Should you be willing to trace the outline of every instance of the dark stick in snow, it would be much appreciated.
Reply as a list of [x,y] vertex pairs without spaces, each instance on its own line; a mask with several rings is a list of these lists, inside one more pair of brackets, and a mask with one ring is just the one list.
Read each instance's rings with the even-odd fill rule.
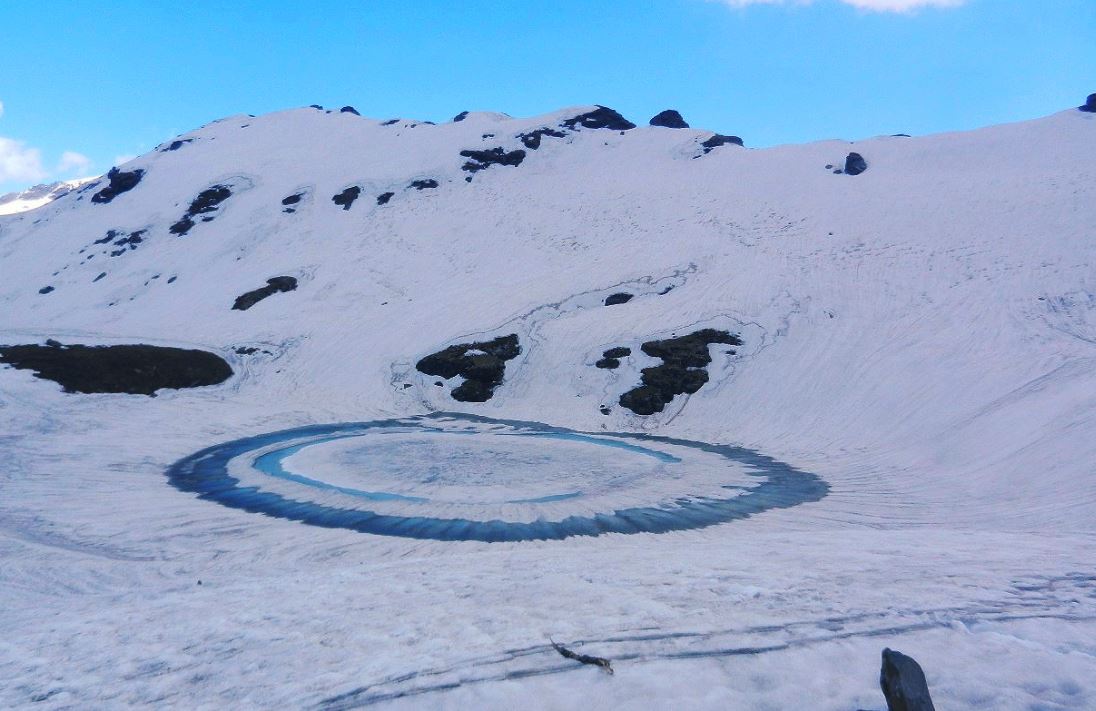
[[572,659],[584,664],[598,666],[611,675],[614,673],[609,659],[589,655],[579,654],[569,649],[549,638],[554,649],[565,658]]

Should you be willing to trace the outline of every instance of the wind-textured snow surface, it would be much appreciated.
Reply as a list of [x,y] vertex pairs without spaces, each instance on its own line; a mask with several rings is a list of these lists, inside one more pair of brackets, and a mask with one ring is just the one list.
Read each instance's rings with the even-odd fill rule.
[[[236,374],[221,385],[140,395],[72,394],[26,370],[0,367],[0,706],[44,708],[605,708],[880,709],[879,650],[896,648],[921,662],[938,708],[1096,709],[1096,162],[1096,115],[1073,110],[1030,122],[927,137],[887,137],[752,150],[728,143],[704,152],[711,131],[643,127],[620,131],[567,120],[596,108],[580,107],[526,120],[477,112],[443,125],[307,109],[221,119],[118,168],[122,190],[96,201],[106,177],[25,214],[0,217],[0,345],[141,343],[206,350],[224,357]],[[817,477],[829,488],[814,500],[692,530],[487,542],[376,535],[251,512],[171,486],[171,465],[218,444],[309,425],[390,420],[449,411],[617,437],[628,433],[738,447]],[[535,498],[560,517],[702,493],[718,483],[645,459],[632,490],[613,450],[545,439],[532,449],[408,443],[437,468],[399,480],[399,438],[374,451],[365,439],[286,455],[285,469],[347,490],[393,490],[455,506],[523,502],[515,520],[536,520]],[[738,334],[743,345],[711,344],[706,383],[651,416],[637,416],[617,403],[658,361],[641,344],[707,328]],[[419,373],[416,362],[451,345],[486,342],[517,333],[521,349],[486,403],[458,402],[450,394],[461,381]],[[345,493],[269,478],[244,463],[243,481],[307,495],[319,504]],[[293,277],[298,287],[233,311],[234,300],[277,277]],[[613,661],[614,676],[560,657],[548,640]],[[617,369],[594,367],[608,348],[630,348]],[[857,176],[833,173],[855,151],[869,167]],[[559,498],[600,484],[603,467],[613,475],[596,497]],[[634,298],[604,306],[618,292]]]

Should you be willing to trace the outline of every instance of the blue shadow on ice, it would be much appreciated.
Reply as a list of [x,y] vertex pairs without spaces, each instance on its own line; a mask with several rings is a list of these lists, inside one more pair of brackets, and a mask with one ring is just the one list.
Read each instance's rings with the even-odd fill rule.
[[[447,541],[508,542],[563,539],[574,536],[595,536],[607,533],[660,533],[700,528],[745,518],[770,509],[786,508],[823,499],[830,487],[819,477],[744,448],[635,433],[586,433],[534,422],[502,420],[460,413],[436,413],[409,418],[352,423],[336,423],[308,426],[247,437],[207,448],[176,462],[167,471],[168,480],[175,488],[230,507],[327,528],[343,528],[365,533]],[[418,427],[430,431],[430,421],[459,421],[510,428],[513,433],[571,439],[615,438],[630,449],[657,452],[625,441],[669,444],[714,453],[752,468],[762,483],[732,498],[683,498],[660,506],[628,508],[594,515],[571,516],[558,521],[507,522],[390,515],[290,499],[280,494],[244,486],[227,471],[230,460],[279,443],[308,438],[310,444],[363,434],[374,429]],[[280,460],[300,447],[294,446],[256,458],[257,468],[264,456],[279,455],[261,468],[265,472],[312,486],[373,500],[418,499],[383,493],[348,490],[287,472],[280,468]],[[659,451],[656,456],[674,458]]]

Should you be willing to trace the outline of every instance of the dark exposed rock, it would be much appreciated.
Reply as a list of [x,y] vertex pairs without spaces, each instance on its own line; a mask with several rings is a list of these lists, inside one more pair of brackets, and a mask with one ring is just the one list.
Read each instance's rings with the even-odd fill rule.
[[615,369],[620,366],[620,359],[615,358],[604,357],[595,362],[595,367],[602,369]]
[[439,184],[435,179],[425,179],[423,180],[415,180],[410,183],[409,187],[420,190],[437,188]]
[[219,204],[231,196],[231,189],[224,185],[215,185],[199,193],[188,208],[187,214],[191,216],[211,212],[215,210]]
[[286,197],[281,200],[281,204],[284,206],[294,205],[299,203],[303,197],[304,193],[296,193]]
[[109,182],[108,186],[95,193],[90,200],[94,203],[109,203],[117,196],[131,190],[138,185],[144,174],[144,170],[138,169],[126,172],[120,171],[117,167],[113,167],[106,176]]
[[463,121],[469,115],[470,111],[462,111],[453,117],[452,122],[458,122]]
[[627,347],[614,347],[603,351],[603,357],[617,359],[631,355],[631,349]]
[[192,143],[194,139],[180,139],[173,141],[165,148],[160,152],[175,151],[187,144]]
[[247,292],[237,297],[232,307],[233,310],[245,311],[260,301],[276,293],[293,291],[298,287],[296,278],[289,276],[279,276],[268,279],[266,286]]
[[617,112],[609,108],[598,105],[595,110],[562,121],[560,125],[573,130],[576,126],[591,129],[629,130],[635,128],[635,124],[628,121]]
[[387,192],[380,194],[376,197],[376,201],[377,205],[383,205],[387,204],[394,195],[394,192]]
[[517,334],[510,334],[485,342],[478,342],[453,345],[419,360],[415,368],[423,373],[448,379],[458,375],[464,378],[464,382],[452,391],[451,395],[456,400],[466,402],[484,402],[492,396],[495,388],[502,382],[505,369],[505,362],[522,353]]
[[689,124],[683,118],[679,112],[675,110],[669,109],[661,112],[650,119],[649,124],[652,126],[657,126],[678,129],[684,129],[689,128]]
[[880,684],[888,705],[888,711],[935,711],[929,692],[925,675],[921,667],[913,658],[888,648],[882,651],[882,662],[880,676]]
[[[114,241],[112,244],[122,248],[110,252],[110,256],[115,257],[125,253],[128,249],[134,251],[139,243],[143,242],[143,238],[147,230],[137,230],[128,235]],[[115,236],[122,233],[114,232]]]
[[259,351],[259,348],[255,347],[245,347],[241,346],[234,349],[234,352],[239,355],[251,355]]
[[660,411],[678,394],[694,394],[708,381],[708,374],[705,368],[711,361],[708,346],[713,343],[742,345],[741,337],[728,332],[714,329],[703,329],[687,335],[668,339],[649,341],[642,344],[641,349],[645,354],[662,359],[663,363],[658,366],[642,369],[642,385],[624,393],[619,400],[621,405],[640,415],[650,415]]
[[187,234],[191,228],[196,224],[190,217],[183,217],[171,226],[169,230],[171,233],[182,236]]
[[345,189],[338,194],[332,197],[332,202],[337,205],[342,206],[344,210],[349,210],[355,200],[359,197],[361,190],[360,186],[352,186]]
[[108,274],[105,272],[101,272],[93,281],[93,283],[98,281],[104,278]]
[[1085,103],[1077,108],[1081,111],[1092,113],[1096,113],[1096,93],[1088,95]]
[[126,393],[151,395],[161,388],[179,389],[217,384],[226,380],[234,373],[222,358],[210,352],[146,345],[91,346],[79,345],[57,345],[26,345],[0,346],[0,361],[16,368],[34,370],[34,376],[58,382],[67,393]]
[[462,170],[474,173],[495,164],[500,165],[519,166],[527,155],[525,151],[519,149],[507,152],[501,146],[492,149],[482,150],[461,150],[459,155],[470,159],[462,166]]
[[631,293],[621,292],[620,292],[609,295],[604,301],[604,306],[611,306],[626,303],[632,299],[633,295]]
[[713,134],[711,137],[701,143],[703,150],[703,154],[707,154],[715,148],[730,144],[739,146],[743,146],[743,141],[740,137],[718,134]]
[[359,112],[355,108],[351,106],[347,105],[340,109],[340,113],[350,113],[354,115],[360,116]]
[[379,125],[383,126],[387,126],[392,125],[398,123],[401,119],[395,118],[397,119],[392,119],[384,121]]
[[[232,195],[231,189],[224,185],[214,185],[199,193],[191,203],[183,217],[182,217],[168,229],[171,233],[182,236],[187,234],[195,224],[194,217],[198,215],[214,212],[222,202]],[[203,218],[203,221],[210,221],[213,217]]]
[[323,111],[323,106],[318,104],[313,104],[308,107],[319,110]]
[[47,294],[52,292],[56,289],[52,286],[46,286],[39,289],[38,292],[40,294]]
[[120,231],[112,230],[108,230],[104,237],[94,241],[93,244],[105,244],[111,242],[118,236],[119,232]]
[[858,175],[867,170],[868,165],[863,157],[858,152],[850,152],[845,160],[844,169],[845,173],[852,176]]
[[600,406],[599,410],[603,415],[607,415],[611,414],[611,410],[609,407],[605,406]]
[[527,133],[518,134],[519,139],[525,147],[531,150],[537,150],[540,146],[542,138],[546,136],[550,137],[559,138],[565,137],[567,133],[550,128],[545,127],[536,129]]

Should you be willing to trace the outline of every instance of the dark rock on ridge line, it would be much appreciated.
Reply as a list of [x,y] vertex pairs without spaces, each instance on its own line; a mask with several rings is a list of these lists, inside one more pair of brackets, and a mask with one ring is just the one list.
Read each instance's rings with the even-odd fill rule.
[[649,125],[677,129],[685,129],[689,128],[689,124],[685,121],[679,112],[675,110],[669,109],[661,112],[650,119]]

